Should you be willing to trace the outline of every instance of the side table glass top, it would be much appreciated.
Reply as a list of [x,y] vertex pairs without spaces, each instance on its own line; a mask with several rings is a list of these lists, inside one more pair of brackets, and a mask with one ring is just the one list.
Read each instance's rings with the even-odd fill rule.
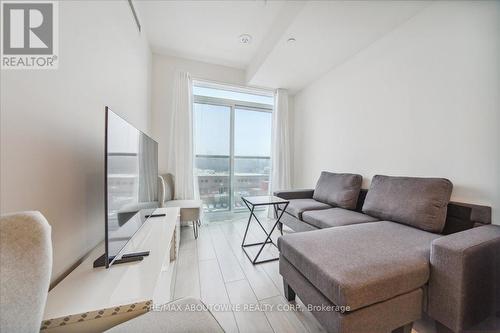
[[289,201],[285,199],[270,195],[271,196],[250,196],[242,197],[242,201],[243,200],[250,204],[254,206],[267,205],[282,204],[289,203]]

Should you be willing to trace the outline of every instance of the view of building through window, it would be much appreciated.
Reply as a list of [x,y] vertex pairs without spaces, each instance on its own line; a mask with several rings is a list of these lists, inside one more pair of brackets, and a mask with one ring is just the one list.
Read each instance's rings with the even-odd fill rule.
[[274,101],[272,94],[260,94],[244,92],[240,90],[232,91],[225,87],[220,89],[195,84],[193,88],[194,100],[193,110],[194,118],[195,165],[197,174],[200,194],[206,212],[232,212],[242,210],[245,206],[241,199],[242,196],[267,195],[270,188],[271,162],[271,141],[272,113]]

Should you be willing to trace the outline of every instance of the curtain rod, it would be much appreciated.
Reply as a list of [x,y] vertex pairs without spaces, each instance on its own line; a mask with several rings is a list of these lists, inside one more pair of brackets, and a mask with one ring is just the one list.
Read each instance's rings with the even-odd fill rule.
[[234,84],[230,83],[206,79],[193,76],[191,76],[194,83],[196,80],[197,82],[206,83],[214,85],[224,86],[229,88],[233,87],[234,88],[238,88],[244,91],[249,92],[261,93],[260,95],[270,96],[274,96],[276,89],[265,88],[252,86],[246,86],[238,84]]

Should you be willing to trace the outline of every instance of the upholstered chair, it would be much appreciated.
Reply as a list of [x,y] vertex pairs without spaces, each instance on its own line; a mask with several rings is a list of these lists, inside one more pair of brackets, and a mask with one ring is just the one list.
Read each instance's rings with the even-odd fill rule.
[[33,211],[4,215],[0,219],[0,332],[39,332],[49,287],[52,265],[51,226],[40,212]]

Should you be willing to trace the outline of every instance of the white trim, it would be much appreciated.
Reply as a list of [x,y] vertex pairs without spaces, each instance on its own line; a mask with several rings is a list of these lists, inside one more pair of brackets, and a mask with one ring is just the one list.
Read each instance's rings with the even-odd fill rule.
[[257,87],[246,86],[240,85],[221,82],[214,81],[198,78],[193,78],[193,85],[203,87],[212,88],[230,91],[243,93],[247,93],[259,95],[269,97],[274,97],[275,91],[272,89]]
[[229,107],[250,109],[258,111],[269,112],[273,112],[274,106],[267,104],[255,103],[243,101],[235,100],[224,98],[203,96],[199,95],[193,95],[194,103],[216,105],[220,105]]

